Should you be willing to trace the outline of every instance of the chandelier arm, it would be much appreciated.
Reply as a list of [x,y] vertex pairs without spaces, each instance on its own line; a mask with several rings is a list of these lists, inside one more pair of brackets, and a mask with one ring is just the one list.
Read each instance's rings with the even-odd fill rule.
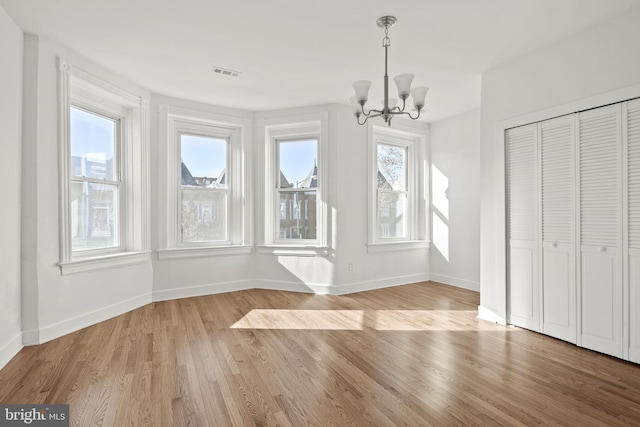
[[415,120],[419,118],[421,113],[422,109],[419,109],[417,115],[414,117],[412,116],[410,112],[403,112],[400,114],[405,114],[409,116],[412,120]]
[[[379,113],[372,115],[368,115],[362,116],[366,118],[364,120],[361,124],[358,116],[357,120],[358,124],[360,125],[364,125],[369,119],[381,116],[382,114],[383,113]],[[373,110],[371,111],[375,111],[377,110]]]
[[[383,112],[383,110],[370,109],[368,112],[365,112],[364,107],[364,103],[361,104],[362,115],[365,117],[376,117],[382,114]],[[376,113],[376,114],[372,116],[372,113]]]
[[364,108],[363,111],[362,116],[367,118],[376,117],[382,115],[383,111],[382,110],[378,110],[372,109],[367,113],[364,112]]

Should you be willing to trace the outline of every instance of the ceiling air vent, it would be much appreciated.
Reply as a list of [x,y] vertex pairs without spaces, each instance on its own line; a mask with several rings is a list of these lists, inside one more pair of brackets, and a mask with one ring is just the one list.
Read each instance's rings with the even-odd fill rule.
[[215,66],[213,68],[214,73],[224,75],[226,76],[237,77],[241,74],[241,72],[234,70],[224,68]]

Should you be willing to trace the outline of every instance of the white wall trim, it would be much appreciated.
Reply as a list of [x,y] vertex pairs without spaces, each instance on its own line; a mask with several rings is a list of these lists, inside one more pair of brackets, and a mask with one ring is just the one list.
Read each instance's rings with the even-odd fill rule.
[[478,305],[478,313],[477,318],[488,321],[493,323],[497,323],[503,325],[507,325],[505,318],[499,316],[494,310]]
[[515,127],[546,120],[561,116],[607,105],[621,102],[640,97],[640,84],[636,84],[585,98],[560,105],[515,117],[498,122],[497,128],[499,132],[509,128]]
[[62,275],[69,275],[89,271],[97,271],[107,269],[133,265],[148,262],[151,258],[151,251],[143,251],[141,252],[125,252],[112,254],[103,256],[93,257],[58,263]]
[[12,338],[5,343],[0,347],[0,369],[7,365],[12,358],[23,348],[23,335],[21,331]]
[[[429,173],[428,169],[430,148],[427,143],[427,129],[420,129],[394,124],[392,128],[369,122],[367,129],[367,180],[368,190],[367,205],[368,209],[367,218],[367,247],[369,253],[384,251],[413,249],[416,244],[428,247],[430,236],[429,214],[430,196],[424,196],[430,194]],[[407,205],[407,211],[405,215],[408,219],[407,227],[408,235],[401,239],[387,239],[380,236],[378,230],[378,147],[379,143],[397,146],[407,150],[406,168],[407,172],[406,180],[408,186]]]
[[332,294],[332,285],[324,284],[309,283],[277,280],[258,279],[255,288],[260,289],[295,292],[310,293],[321,294],[325,295]]
[[332,286],[331,293],[333,295],[342,295],[390,287],[429,281],[430,277],[430,273],[420,273],[411,275],[391,277],[375,280],[369,280]]
[[153,302],[170,300],[223,293],[247,290],[255,288],[255,282],[252,280],[241,280],[235,281],[205,284],[193,286],[158,290],[154,290],[152,296]]
[[179,259],[205,257],[221,255],[244,255],[251,254],[253,250],[253,246],[245,245],[222,245],[220,246],[192,247],[185,247],[169,249],[161,249],[157,250],[158,260]]
[[85,328],[144,306],[151,302],[151,293],[146,293],[141,295],[74,317],[52,324],[35,329],[23,331],[23,341],[24,345],[32,345],[41,344],[79,330]]
[[456,277],[434,273],[432,272],[430,275],[432,281],[456,287],[478,292],[480,291],[480,285],[479,281],[473,281]]
[[417,250],[430,249],[431,244],[431,240],[408,240],[410,241],[372,242],[367,244],[367,253],[376,253],[397,251],[408,250]]
[[[160,167],[159,183],[164,183],[164,190],[160,192],[159,203],[160,212],[159,243],[160,251],[169,250],[159,258],[183,258],[186,252],[174,251],[178,249],[195,248],[198,254],[197,249],[208,248],[216,249],[207,255],[224,255],[229,254],[220,250],[218,245],[193,245],[181,242],[179,227],[181,213],[177,207],[181,205],[179,192],[180,186],[180,134],[184,132],[224,139],[228,140],[227,163],[227,175],[231,184],[228,189],[229,205],[227,209],[229,243],[224,246],[250,246],[254,240],[251,233],[252,211],[251,164],[252,149],[249,139],[251,135],[252,122],[250,118],[230,116],[204,111],[179,107],[163,103],[158,106],[159,135],[160,147],[158,158]],[[229,253],[237,251],[230,249]]]

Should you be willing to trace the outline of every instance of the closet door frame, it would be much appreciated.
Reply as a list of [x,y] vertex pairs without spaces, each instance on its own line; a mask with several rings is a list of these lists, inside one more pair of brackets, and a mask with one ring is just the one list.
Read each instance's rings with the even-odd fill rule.
[[[624,176],[628,178],[624,180],[624,202],[623,221],[626,233],[623,233],[623,298],[624,358],[640,364],[640,221],[640,207],[635,207],[640,201],[640,147],[634,145],[633,158],[630,152],[630,132],[638,132],[634,137],[634,143],[640,145],[640,133],[636,130],[640,123],[640,97],[626,102],[622,105],[623,140]],[[638,175],[634,180],[633,190],[629,184],[632,179],[629,166],[632,162],[639,163],[639,165],[633,169],[633,173]],[[638,115],[635,119],[633,125],[637,127],[632,129],[629,120],[630,114]],[[630,219],[631,207],[631,199],[634,195],[636,198],[633,204],[634,217]],[[631,240],[632,230],[634,238]]]

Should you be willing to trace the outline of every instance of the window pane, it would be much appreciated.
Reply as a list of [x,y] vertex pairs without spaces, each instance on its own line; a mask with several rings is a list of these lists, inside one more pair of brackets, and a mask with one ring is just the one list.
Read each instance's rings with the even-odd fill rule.
[[407,226],[405,213],[406,211],[407,198],[406,194],[402,193],[386,192],[378,191],[378,214],[379,234],[381,238],[402,238],[407,237]]
[[287,192],[280,192],[279,199],[280,212],[278,225],[279,227],[279,239],[316,239],[316,191],[289,191]]
[[227,141],[223,139],[182,134],[180,138],[181,162],[181,185],[186,186],[192,186],[212,188],[226,188],[227,182],[225,171],[226,171],[227,151]]
[[118,215],[117,196],[118,190],[116,185],[99,184],[77,181],[72,181],[71,186],[71,225],[72,247],[73,251],[104,248],[118,246]]
[[316,188],[318,176],[317,159],[317,140],[305,140],[301,141],[280,141],[278,144],[278,156],[280,168],[280,174],[278,178],[278,188]]
[[220,191],[186,190],[182,190],[182,222],[181,226],[182,234],[182,243],[197,242],[226,241],[227,204],[226,191]]
[[70,107],[70,132],[71,166],[70,172],[72,176],[85,177],[110,180],[114,180],[114,161],[116,122],[112,119],[72,107]]
[[377,149],[378,177],[377,175],[378,189],[404,191],[406,190],[406,148],[382,144],[378,144]]

